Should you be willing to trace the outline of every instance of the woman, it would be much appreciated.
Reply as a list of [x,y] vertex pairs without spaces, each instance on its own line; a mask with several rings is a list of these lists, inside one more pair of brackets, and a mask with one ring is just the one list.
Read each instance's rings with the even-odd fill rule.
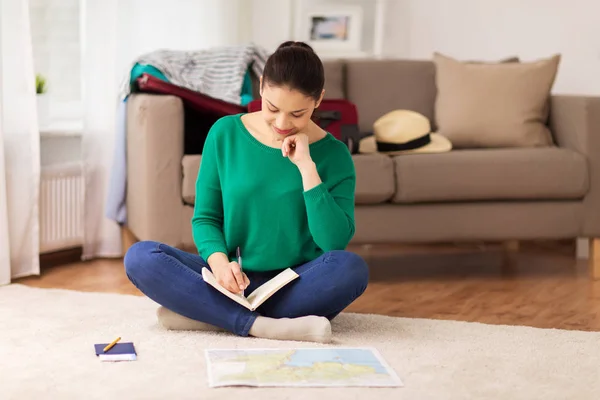
[[[198,256],[160,243],[146,241],[137,243],[128,250],[124,262],[128,277],[142,292],[162,306],[157,312],[160,323],[170,329],[204,330],[225,329],[238,335],[285,340],[328,342],[331,338],[331,320],[365,291],[368,280],[368,266],[359,256],[344,250],[354,234],[354,205],[355,173],[353,161],[347,147],[313,122],[310,117],[323,99],[324,75],[322,62],[309,45],[299,42],[285,42],[267,60],[260,82],[262,111],[223,117],[215,123],[207,136],[197,179],[192,230]],[[286,268],[291,268],[300,276],[281,289],[255,311],[251,311],[231,300],[204,282],[201,273],[203,267],[209,268],[221,284],[231,292],[248,294]],[[236,250],[240,247],[243,270],[237,262]]]

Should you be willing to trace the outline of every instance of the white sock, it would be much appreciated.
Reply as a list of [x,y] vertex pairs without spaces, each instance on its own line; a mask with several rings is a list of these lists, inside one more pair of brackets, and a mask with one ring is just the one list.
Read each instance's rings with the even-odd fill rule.
[[314,316],[309,316],[294,318],[281,318],[277,319],[259,316],[253,324],[249,332],[251,336],[262,338],[281,340],[309,341],[314,342],[326,343],[330,342],[332,334],[331,329],[331,325],[328,319],[324,317]]
[[191,319],[176,313],[160,305],[156,313],[160,324],[165,328],[171,330],[184,330],[207,331],[225,331],[225,330],[215,326],[199,321]]

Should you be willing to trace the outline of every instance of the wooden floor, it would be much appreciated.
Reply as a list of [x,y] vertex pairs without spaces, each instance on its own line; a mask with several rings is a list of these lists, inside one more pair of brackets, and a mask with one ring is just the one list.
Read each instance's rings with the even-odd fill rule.
[[[476,321],[486,323],[524,325],[538,327],[600,331],[600,281],[589,280],[586,262],[575,260],[573,245],[561,243],[524,244],[519,251],[508,255],[499,245],[382,246],[351,248],[366,259],[371,269],[371,277],[368,289],[347,311],[407,317]],[[121,259],[105,259],[86,262],[78,262],[44,268],[41,276],[21,279],[16,282],[36,287],[59,288],[97,292],[110,292],[139,295],[138,290],[126,279]]]

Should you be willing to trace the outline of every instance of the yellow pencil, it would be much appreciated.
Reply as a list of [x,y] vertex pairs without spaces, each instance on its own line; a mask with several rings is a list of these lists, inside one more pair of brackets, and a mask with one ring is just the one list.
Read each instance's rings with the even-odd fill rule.
[[121,340],[121,337],[118,337],[112,342],[106,346],[103,350],[103,352],[106,352],[112,348],[117,342]]

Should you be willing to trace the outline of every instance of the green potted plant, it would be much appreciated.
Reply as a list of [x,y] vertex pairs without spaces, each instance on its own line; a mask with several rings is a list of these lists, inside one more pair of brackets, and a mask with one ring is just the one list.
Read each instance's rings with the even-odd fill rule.
[[38,124],[41,128],[47,125],[49,121],[49,103],[47,91],[47,80],[43,75],[38,73],[36,76],[36,94],[37,104]]

